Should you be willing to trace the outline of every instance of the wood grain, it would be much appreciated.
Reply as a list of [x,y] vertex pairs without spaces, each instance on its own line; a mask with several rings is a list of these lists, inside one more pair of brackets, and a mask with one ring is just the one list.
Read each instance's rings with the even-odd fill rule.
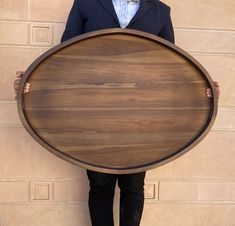
[[[183,154],[199,142],[208,132],[215,118],[217,107],[215,92],[210,76],[201,65],[181,49],[159,38],[142,32],[118,29],[107,30],[94,32],[75,38],[56,47],[45,54],[35,61],[27,71],[23,79],[23,85],[26,81],[32,84],[30,94],[22,95],[22,86],[18,107],[21,119],[25,127],[36,140],[46,148],[62,158],[86,168],[98,171],[113,173],[126,173],[137,172],[152,168],[169,161]],[[213,98],[206,97],[205,91],[209,86],[212,90]]]

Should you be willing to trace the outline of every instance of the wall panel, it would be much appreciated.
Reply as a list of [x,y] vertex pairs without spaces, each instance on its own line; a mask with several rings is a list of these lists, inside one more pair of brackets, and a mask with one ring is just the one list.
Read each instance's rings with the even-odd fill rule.
[[172,15],[175,27],[186,28],[196,28],[213,29],[217,29],[234,30],[235,21],[234,12],[235,6],[235,2],[231,0],[189,0],[191,1],[185,0],[181,0],[177,1],[173,0],[163,0],[163,2],[171,6],[172,11]]

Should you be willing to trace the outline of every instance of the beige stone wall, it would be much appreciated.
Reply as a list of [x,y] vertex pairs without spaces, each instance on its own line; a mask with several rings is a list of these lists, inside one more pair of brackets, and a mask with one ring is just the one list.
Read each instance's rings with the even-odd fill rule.
[[[171,6],[176,36],[176,43],[191,54],[205,66],[215,80],[219,80],[221,87],[221,95],[217,120],[211,132],[198,146],[185,155],[170,163],[148,172],[145,186],[146,200],[142,222],[141,226],[235,226],[235,220],[235,78],[235,0],[164,0]],[[1,74],[0,85],[1,89],[0,96],[0,226],[90,226],[87,204],[87,196],[88,186],[85,171],[56,157],[44,149],[30,137],[22,126],[18,117],[14,98],[13,83],[16,70],[25,70],[33,60],[45,51],[59,42],[71,4],[73,0],[0,0],[0,70]],[[118,201],[114,206],[117,212]]]

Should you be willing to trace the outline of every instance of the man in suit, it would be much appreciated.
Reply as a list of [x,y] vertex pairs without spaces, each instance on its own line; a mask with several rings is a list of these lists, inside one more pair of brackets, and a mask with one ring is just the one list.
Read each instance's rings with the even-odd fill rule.
[[[75,0],[68,18],[67,24],[61,40],[63,42],[81,34],[101,29],[116,28],[123,28],[134,29],[150,33],[174,43],[174,34],[170,14],[170,8],[166,5],[158,0]],[[87,173],[90,184],[89,201],[89,207],[92,226],[113,226],[113,200],[115,187],[117,180],[120,190],[120,226],[139,226],[142,214],[144,202],[144,184],[145,172],[133,174],[120,175],[95,172],[88,170]],[[17,71],[17,79],[14,84],[15,90],[17,95],[19,89],[20,79],[25,72]],[[24,93],[30,92],[30,84],[27,83],[24,89]],[[207,89],[207,96],[211,98],[211,90]]]
[[[62,42],[81,34],[101,29],[116,28],[124,28],[140,30],[146,32],[159,36],[173,43],[174,43],[174,34],[170,14],[170,8],[158,0],[75,0],[68,18],[67,24],[61,40]],[[89,202],[89,207],[92,224],[94,226],[113,226],[113,200],[116,181],[118,181],[118,185],[120,189],[120,226],[139,226],[142,214],[144,202],[144,184],[145,172],[133,174],[121,175],[108,174],[95,172],[88,170],[87,173],[90,183]]]
[[140,30],[146,32],[159,36],[173,43],[174,43],[174,34],[171,21],[170,14],[170,8],[161,2],[157,0],[75,0],[67,21],[66,28],[62,37],[62,42],[78,35],[88,32],[102,29],[115,28],[124,28]]

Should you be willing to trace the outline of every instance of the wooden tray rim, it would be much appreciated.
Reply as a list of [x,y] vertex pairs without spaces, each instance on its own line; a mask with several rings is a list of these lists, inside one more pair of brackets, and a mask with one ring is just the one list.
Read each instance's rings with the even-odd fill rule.
[[[91,32],[80,35],[57,45],[58,46],[53,47],[39,57],[29,66],[24,75],[21,83],[17,100],[17,107],[19,116],[22,123],[24,127],[33,138],[40,144],[49,151],[61,158],[80,167],[95,171],[108,173],[121,174],[135,173],[144,171],[152,169],[165,164],[169,162],[178,158],[186,153],[200,142],[209,132],[212,127],[216,117],[218,109],[218,100],[216,91],[215,86],[212,79],[206,69],[194,58],[186,52],[179,47],[155,35],[140,31],[129,29],[113,28],[111,29],[105,29]],[[175,153],[160,160],[156,162],[150,163],[146,165],[135,167],[118,168],[112,167],[102,167],[98,165],[94,164],[87,163],[80,160],[74,158],[60,151],[53,147],[41,138],[34,130],[30,125],[28,121],[24,112],[23,93],[23,88],[28,79],[34,70],[45,60],[53,54],[60,50],[69,46],[77,42],[87,39],[110,34],[125,34],[139,37],[148,39],[154,41],[163,45],[169,48],[188,60],[191,64],[197,68],[208,83],[208,88],[211,88],[212,92],[212,105],[209,119],[197,137],[193,138],[189,143]]]

